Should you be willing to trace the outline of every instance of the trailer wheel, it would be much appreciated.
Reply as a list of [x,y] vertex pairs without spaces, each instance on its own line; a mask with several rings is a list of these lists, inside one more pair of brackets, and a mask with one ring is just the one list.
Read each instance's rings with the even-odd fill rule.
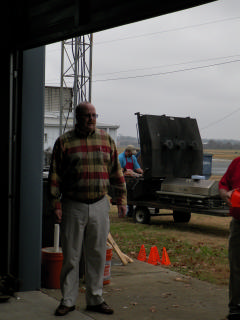
[[133,214],[134,220],[137,223],[145,224],[149,224],[150,222],[150,212],[148,208],[146,207],[136,207],[134,211],[134,216]]
[[187,211],[175,210],[173,212],[173,218],[175,223],[188,223],[190,220],[191,216],[191,212]]

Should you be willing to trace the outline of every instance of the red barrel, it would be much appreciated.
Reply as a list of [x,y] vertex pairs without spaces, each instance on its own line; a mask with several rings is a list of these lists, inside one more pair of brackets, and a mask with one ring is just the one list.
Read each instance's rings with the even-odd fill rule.
[[54,248],[53,247],[49,247],[47,248],[42,248],[42,286],[46,288],[53,289],[59,289],[60,287],[60,276],[62,265],[63,259],[63,255],[61,250],[60,248],[60,252],[54,252]]

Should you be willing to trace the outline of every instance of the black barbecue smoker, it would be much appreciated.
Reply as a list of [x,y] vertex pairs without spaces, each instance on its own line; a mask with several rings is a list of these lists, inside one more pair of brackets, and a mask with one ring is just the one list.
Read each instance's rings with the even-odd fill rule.
[[161,214],[159,209],[168,209],[172,210],[172,214],[175,222],[188,222],[191,217],[191,212],[223,216],[227,215],[227,210],[219,196],[218,189],[218,183],[213,180],[205,180],[203,173],[203,146],[196,119],[188,117],[184,118],[161,115],[162,116],[136,113],[141,151],[139,161],[144,172],[143,176],[139,177],[125,176],[128,193],[128,204],[132,211],[130,211],[137,223],[149,223],[152,216]]

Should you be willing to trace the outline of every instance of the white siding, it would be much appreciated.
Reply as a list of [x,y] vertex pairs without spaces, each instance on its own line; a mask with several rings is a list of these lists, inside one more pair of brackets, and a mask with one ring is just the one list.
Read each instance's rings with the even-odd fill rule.
[[[44,150],[52,149],[55,142],[59,135],[60,129],[59,131],[60,125],[60,87],[45,87],[45,108],[44,131]],[[72,88],[64,88],[64,100],[63,127],[67,124],[65,131],[67,131],[73,128],[73,121],[72,104]],[[97,127],[106,131],[114,140],[117,144],[117,129],[120,127],[117,125],[112,125],[101,123],[97,123]],[[66,122],[67,117],[68,121]]]
[[[49,111],[50,112],[55,111],[59,111],[60,109],[60,87],[45,87],[45,111]],[[67,112],[70,111],[72,111],[72,89],[70,88],[63,88],[63,110]]]

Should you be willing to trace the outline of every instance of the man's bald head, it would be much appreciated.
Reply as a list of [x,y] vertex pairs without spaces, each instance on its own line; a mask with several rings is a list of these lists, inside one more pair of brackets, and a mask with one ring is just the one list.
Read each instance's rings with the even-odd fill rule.
[[94,106],[94,105],[89,102],[83,102],[76,106],[76,116],[77,126],[79,130],[83,132],[88,133],[95,131],[96,125],[96,120],[97,116],[95,107]]

